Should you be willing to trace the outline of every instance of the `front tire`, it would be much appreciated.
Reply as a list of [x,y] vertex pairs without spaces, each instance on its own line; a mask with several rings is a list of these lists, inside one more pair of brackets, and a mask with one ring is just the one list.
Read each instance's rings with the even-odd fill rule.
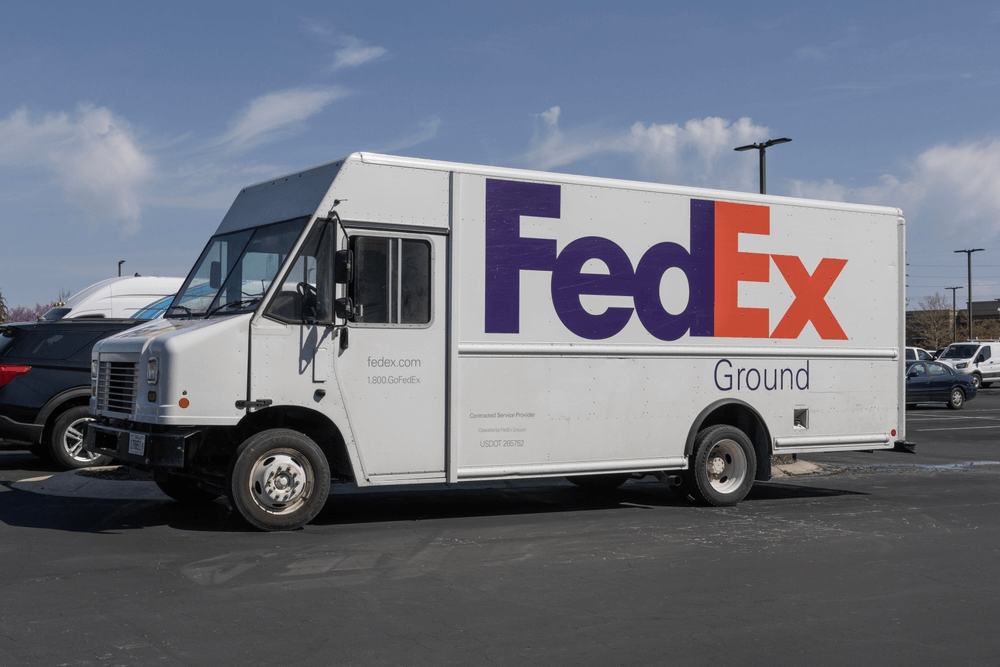
[[331,480],[329,465],[323,452],[313,440],[298,432],[287,429],[271,429],[254,435],[242,443],[233,457],[227,477],[227,494],[233,508],[251,525],[264,531],[291,530],[307,525],[322,509],[328,497]]
[[972,375],[973,383],[977,390],[983,385],[982,376],[978,373],[973,373]]
[[48,453],[53,463],[65,470],[72,470],[94,466],[108,465],[112,459],[107,456],[88,452],[83,449],[83,430],[86,423],[95,421],[90,415],[88,406],[74,406],[63,412],[54,422],[48,444]]
[[947,405],[951,409],[957,410],[962,408],[964,404],[965,398],[964,392],[959,388],[957,387],[952,389]]
[[693,459],[693,468],[687,477],[689,490],[696,500],[705,504],[719,507],[736,505],[746,496],[752,486],[756,471],[756,456],[749,438],[739,429],[726,425],[715,425],[702,430],[696,438]]

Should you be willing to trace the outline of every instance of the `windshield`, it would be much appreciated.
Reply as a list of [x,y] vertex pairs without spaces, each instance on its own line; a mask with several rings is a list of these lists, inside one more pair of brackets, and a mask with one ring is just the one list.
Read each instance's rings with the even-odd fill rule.
[[308,219],[304,217],[288,221],[213,237],[208,244],[185,283],[167,310],[165,317],[174,318],[228,314],[253,311],[268,288],[286,258]]
[[963,359],[970,358],[975,354],[979,347],[979,345],[950,345],[941,356],[941,358],[950,359]]

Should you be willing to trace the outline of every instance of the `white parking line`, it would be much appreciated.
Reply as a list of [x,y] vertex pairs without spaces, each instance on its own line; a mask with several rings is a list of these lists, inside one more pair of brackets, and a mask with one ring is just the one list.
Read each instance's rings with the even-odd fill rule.
[[991,426],[974,426],[962,427],[940,428],[919,428],[919,432],[942,431],[969,430],[980,429],[1000,429],[1000,425],[993,425]]

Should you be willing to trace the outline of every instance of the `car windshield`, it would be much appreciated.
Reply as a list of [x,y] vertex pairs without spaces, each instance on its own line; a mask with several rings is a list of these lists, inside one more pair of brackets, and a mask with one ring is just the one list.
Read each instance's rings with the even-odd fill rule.
[[219,315],[253,311],[265,293],[309,218],[303,217],[262,227],[238,231],[213,237],[208,244],[185,283],[167,310],[165,317],[172,318]]
[[975,354],[979,347],[978,345],[968,344],[970,345],[955,345],[949,346],[941,356],[941,358],[948,359],[963,359],[970,358]]
[[142,320],[147,320],[156,319],[162,317],[170,304],[176,295],[170,295],[155,301],[134,313],[129,319]]

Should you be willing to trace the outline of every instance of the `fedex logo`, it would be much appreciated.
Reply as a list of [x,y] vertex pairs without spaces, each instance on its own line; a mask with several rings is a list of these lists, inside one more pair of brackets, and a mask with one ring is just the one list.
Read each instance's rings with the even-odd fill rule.
[[[486,186],[486,242],[485,333],[519,333],[520,318],[520,275],[523,270],[551,272],[551,301],[560,320],[574,335],[593,340],[608,339],[623,330],[635,312],[646,331],[660,340],[676,340],[683,336],[796,339],[810,321],[823,340],[847,340],[847,336],[824,299],[848,261],[844,259],[823,258],[811,275],[797,256],[742,252],[738,248],[738,234],[770,235],[770,207],[691,199],[689,250],[673,242],[660,242],[647,249],[635,266],[622,247],[604,237],[590,236],[574,240],[558,253],[555,239],[521,237],[520,216],[560,218],[560,185],[487,179]],[[739,282],[769,283],[772,259],[795,298],[772,332],[769,328],[769,309],[738,306]],[[689,301],[683,313],[669,313],[660,302],[659,286],[664,273],[673,267],[685,272],[689,286]],[[600,314],[590,313],[581,306],[580,295],[628,296],[635,307],[610,307]],[[593,258],[601,261],[610,269],[608,274],[582,273],[583,265]]]

